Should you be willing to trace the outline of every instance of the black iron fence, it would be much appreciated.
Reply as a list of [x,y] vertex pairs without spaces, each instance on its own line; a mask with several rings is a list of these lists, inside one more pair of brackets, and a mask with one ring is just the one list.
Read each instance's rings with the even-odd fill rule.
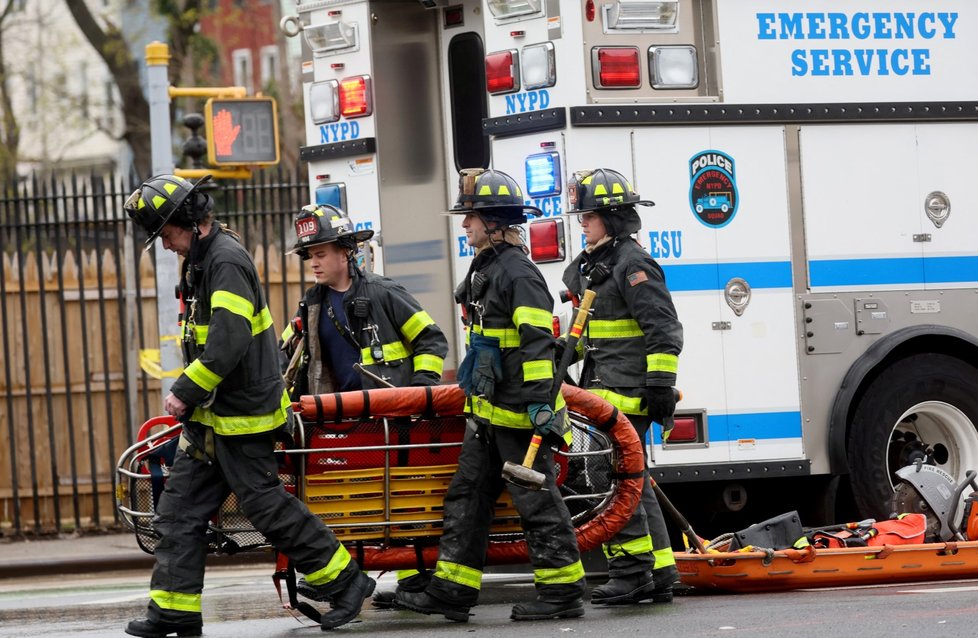
[[[153,251],[143,251],[144,234],[127,222],[121,206],[136,184],[124,177],[75,177],[65,180],[25,180],[8,182],[0,193],[0,427],[9,444],[0,446],[0,536],[110,527],[118,524],[113,501],[116,486],[115,463],[122,451],[131,444],[138,425],[161,410],[160,385],[153,362],[159,351],[156,305],[157,283]],[[224,183],[212,190],[219,219],[237,232],[255,259],[277,328],[291,315],[306,284],[300,261],[285,254],[291,244],[293,215],[309,198],[304,171],[278,169],[258,172],[252,180]]]

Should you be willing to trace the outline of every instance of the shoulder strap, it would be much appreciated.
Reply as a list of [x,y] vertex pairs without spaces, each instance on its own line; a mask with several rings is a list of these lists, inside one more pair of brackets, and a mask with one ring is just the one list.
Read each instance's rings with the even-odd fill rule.
[[331,296],[328,289],[326,290],[324,296],[326,304],[327,315],[333,323],[338,333],[353,347],[355,351],[359,352],[360,348],[358,343],[351,333],[337,319],[335,310],[333,306]]

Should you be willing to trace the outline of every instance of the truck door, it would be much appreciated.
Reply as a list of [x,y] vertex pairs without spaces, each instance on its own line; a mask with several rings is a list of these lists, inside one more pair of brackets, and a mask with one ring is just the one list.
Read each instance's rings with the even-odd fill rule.
[[735,127],[685,128],[648,127],[634,132],[634,153],[639,192],[657,202],[643,235],[652,254],[663,266],[684,327],[685,342],[678,379],[685,395],[679,410],[703,409],[707,423],[707,445],[666,445],[664,449],[656,436],[655,465],[795,458],[803,456],[792,289],[784,139],[782,127]]
[[[809,264],[809,287],[812,292],[851,290],[873,291],[898,287],[917,287],[924,281],[922,243],[913,241],[922,232],[921,215],[918,211],[923,199],[917,197],[917,155],[915,126],[911,124],[873,124],[864,126],[844,125],[802,126],[799,134],[806,245]],[[867,149],[866,153],[839,153],[846,148]]]
[[[924,287],[929,290],[951,288],[973,288],[978,280],[978,255],[974,241],[978,234],[978,216],[968,213],[973,207],[970,199],[975,177],[968,162],[948,157],[950,149],[975,148],[978,143],[978,128],[969,123],[933,123],[916,125],[918,185],[914,202],[921,220],[922,235],[930,235],[930,241],[921,242],[924,259]],[[939,304],[928,303],[912,307],[911,312],[936,313],[940,308]]]

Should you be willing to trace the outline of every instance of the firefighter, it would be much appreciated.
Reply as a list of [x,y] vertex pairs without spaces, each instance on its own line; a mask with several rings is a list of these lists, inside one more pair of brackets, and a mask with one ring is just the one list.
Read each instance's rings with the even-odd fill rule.
[[500,474],[505,461],[521,464],[535,429],[551,438],[564,435],[569,426],[562,396],[551,406],[554,375],[553,301],[542,275],[526,254],[519,225],[525,223],[527,213],[542,214],[539,209],[524,205],[521,189],[510,176],[495,170],[466,169],[461,172],[459,198],[449,213],[464,215],[463,228],[476,253],[464,281],[456,291],[456,300],[462,304],[469,350],[459,368],[459,384],[467,395],[465,409],[469,417],[457,470],[444,499],[444,530],[433,578],[424,592],[398,592],[396,605],[425,614],[440,614],[453,621],[466,622],[479,594],[494,505],[505,485],[520,515],[534,570],[537,599],[515,605],[510,615],[514,621],[583,616],[584,573],[569,512],[556,487],[552,454],[548,445],[541,446],[533,468],[547,476],[543,490],[535,491],[505,483]]
[[[622,174],[608,169],[577,172],[569,183],[570,214],[580,215],[586,248],[564,271],[563,281],[574,295],[579,296],[589,287],[597,292],[589,324],[578,347],[584,356],[579,385],[602,397],[627,415],[643,443],[652,422],[662,424],[673,414],[676,402],[674,388],[679,354],[683,344],[683,331],[660,267],[632,236],[642,225],[635,205],[652,206],[652,202],[642,200]],[[634,604],[646,600],[672,602],[672,585],[679,578],[662,512],[650,484],[646,479],[641,505],[623,530],[602,548],[609,562],[609,581],[591,591],[591,604]]]
[[[448,346],[445,335],[414,297],[394,280],[359,269],[356,259],[358,244],[373,237],[373,230],[356,230],[346,213],[332,205],[312,205],[304,206],[295,219],[296,243],[292,251],[310,263],[316,282],[305,294],[307,363],[292,396],[382,387],[378,379],[395,386],[417,386],[434,385],[440,382]],[[421,592],[429,581],[427,571],[398,570],[398,587]],[[378,592],[373,601],[374,607],[393,608],[394,592]],[[285,352],[291,360],[295,330],[291,324],[282,335]],[[359,362],[376,377],[358,373],[353,366]]]
[[375,581],[364,574],[329,529],[300,502],[286,491],[278,477],[278,465],[274,454],[275,436],[289,427],[291,411],[278,363],[273,323],[254,262],[233,233],[213,219],[213,199],[198,188],[208,177],[193,184],[175,175],[158,175],[144,182],[129,198],[124,207],[131,219],[148,233],[147,247],[159,236],[165,248],[184,257],[179,291],[186,307],[182,329],[185,368],[164,400],[164,409],[184,424],[179,448],[156,511],[154,526],[160,536],[151,583],[147,618],[129,622],[126,633],[144,638],[199,635],[202,629],[201,600],[209,522],[231,492],[255,528],[305,574],[307,596],[332,602],[332,610],[322,616],[322,629],[337,627],[357,617],[363,601],[374,591]]

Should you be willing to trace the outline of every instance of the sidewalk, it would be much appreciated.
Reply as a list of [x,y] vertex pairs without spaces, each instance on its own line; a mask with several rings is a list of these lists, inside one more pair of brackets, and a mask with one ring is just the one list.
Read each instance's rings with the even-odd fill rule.
[[[140,549],[132,533],[112,533],[108,534],[67,535],[26,540],[14,540],[0,539],[0,579],[40,575],[74,574],[135,569],[148,571],[153,566],[154,558]],[[208,555],[206,565],[267,564],[271,567],[274,563],[274,554],[270,551],[246,552],[234,555]]]

